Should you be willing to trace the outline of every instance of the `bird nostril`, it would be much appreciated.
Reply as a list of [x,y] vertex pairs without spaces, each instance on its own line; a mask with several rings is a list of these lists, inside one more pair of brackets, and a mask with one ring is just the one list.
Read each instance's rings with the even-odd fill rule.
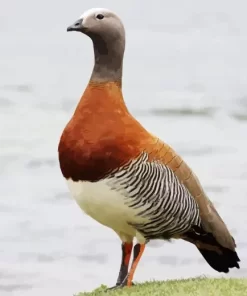
[[80,22],[78,22],[74,24],[76,25],[74,26],[79,26],[80,24]]

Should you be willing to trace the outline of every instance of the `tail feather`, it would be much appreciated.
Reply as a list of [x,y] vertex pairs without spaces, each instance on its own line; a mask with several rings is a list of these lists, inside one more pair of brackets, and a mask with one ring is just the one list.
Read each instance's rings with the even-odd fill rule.
[[208,250],[204,248],[201,248],[197,246],[198,249],[204,258],[212,268],[219,272],[221,272],[228,273],[230,268],[240,268],[238,263],[240,260],[236,252],[223,248],[221,249],[221,253],[217,253],[216,251]]
[[212,234],[206,233],[201,230],[200,232],[196,232],[192,231],[186,233],[184,239],[185,240],[190,242],[194,244],[198,249],[204,258],[211,267],[217,271],[220,272],[228,273],[230,268],[240,268],[239,264],[240,260],[236,251],[235,250],[231,250],[220,245],[213,236]]

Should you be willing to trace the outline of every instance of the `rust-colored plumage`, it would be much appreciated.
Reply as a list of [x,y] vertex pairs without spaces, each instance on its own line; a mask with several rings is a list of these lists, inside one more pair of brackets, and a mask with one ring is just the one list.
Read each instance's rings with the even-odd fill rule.
[[97,181],[111,171],[119,167],[133,158],[137,157],[142,151],[144,146],[156,143],[148,133],[129,113],[123,99],[120,85],[116,82],[111,82],[107,83],[90,83],[86,89],[78,105],[72,118],[66,127],[62,135],[59,146],[59,159],[62,172],[65,178],[71,178],[75,181],[81,180],[88,181]]
[[[194,244],[211,267],[218,271],[227,273],[230,268],[239,268],[239,259],[235,249],[235,242],[225,224],[208,198],[196,176],[191,169],[171,147],[149,132],[130,114],[125,104],[122,93],[122,68],[125,45],[125,34],[122,22],[114,13],[104,9],[94,9],[86,12],[72,25],[66,30],[83,32],[92,39],[94,48],[95,62],[90,81],[71,119],[63,131],[58,148],[60,167],[63,175],[66,179],[72,194],[83,211],[100,223],[113,229],[119,236],[122,241],[122,261],[116,286],[131,285],[136,267],[145,249],[145,244],[151,239],[161,238],[165,239],[180,238]],[[128,275],[129,260],[133,248],[133,260]],[[132,249],[134,236],[137,238],[137,243]]]
[[90,83],[86,89],[76,109],[72,118],[66,127],[62,135],[59,145],[59,157],[61,169],[63,174],[66,179],[70,178],[75,181],[89,181],[94,182],[106,176],[111,172],[133,159],[137,158],[144,151],[148,152],[150,161],[157,160],[170,167],[196,200],[199,206],[203,225],[206,231],[211,232],[222,246],[235,250],[235,243],[224,223],[203,190],[201,185],[197,178],[189,167],[182,159],[172,148],[150,133],[129,113],[123,99],[120,83],[110,82],[108,83]]

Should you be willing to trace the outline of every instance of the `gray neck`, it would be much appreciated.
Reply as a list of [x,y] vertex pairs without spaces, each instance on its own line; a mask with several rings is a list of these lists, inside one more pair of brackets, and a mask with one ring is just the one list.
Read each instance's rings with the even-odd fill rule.
[[122,76],[122,68],[125,45],[125,41],[124,38],[119,38],[114,40],[110,40],[104,41],[101,37],[97,36],[92,36],[92,38],[94,49],[95,62],[92,74],[90,80],[96,82],[101,82],[116,81],[121,82]]

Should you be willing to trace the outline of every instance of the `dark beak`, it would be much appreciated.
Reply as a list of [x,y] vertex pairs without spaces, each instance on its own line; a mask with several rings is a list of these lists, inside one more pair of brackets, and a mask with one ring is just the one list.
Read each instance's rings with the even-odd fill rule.
[[84,26],[83,28],[83,24],[82,26],[83,19],[80,19],[78,20],[73,24],[67,28],[67,32],[74,31],[76,31],[83,32]]

